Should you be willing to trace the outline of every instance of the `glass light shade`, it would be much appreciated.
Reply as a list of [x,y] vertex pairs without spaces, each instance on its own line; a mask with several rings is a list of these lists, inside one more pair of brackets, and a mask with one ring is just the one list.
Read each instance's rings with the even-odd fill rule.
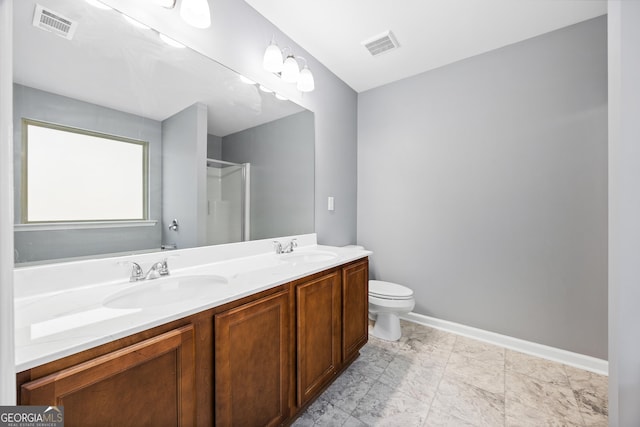
[[297,83],[300,72],[298,64],[294,56],[290,55],[286,59],[283,64],[281,77],[283,81],[290,83]]
[[262,85],[259,85],[259,89],[264,92],[267,93],[271,93],[274,91]]
[[209,5],[207,0],[182,0],[180,10],[180,15],[185,22],[194,27],[203,29],[210,27],[211,23],[210,10]]
[[263,62],[263,68],[267,71],[274,73],[278,73],[282,71],[283,61],[282,52],[276,44],[272,43],[266,48],[264,55]]
[[314,79],[312,74],[308,67],[306,66],[300,71],[297,85],[297,89],[303,92],[310,92],[314,90],[315,86]]

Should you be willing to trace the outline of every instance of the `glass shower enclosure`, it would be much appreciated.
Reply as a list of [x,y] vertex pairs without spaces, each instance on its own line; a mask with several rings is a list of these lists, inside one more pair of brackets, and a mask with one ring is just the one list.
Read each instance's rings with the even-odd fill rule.
[[209,245],[247,241],[250,235],[250,163],[239,164],[215,159],[207,159],[207,244]]

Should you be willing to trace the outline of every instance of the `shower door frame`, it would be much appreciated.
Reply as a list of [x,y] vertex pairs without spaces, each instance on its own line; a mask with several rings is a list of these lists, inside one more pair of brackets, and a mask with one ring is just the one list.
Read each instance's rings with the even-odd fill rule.
[[209,163],[213,163],[230,166],[237,166],[241,168],[241,174],[242,182],[240,195],[241,199],[240,216],[241,214],[241,228],[240,233],[241,237],[240,241],[250,241],[250,163],[238,163],[220,160],[212,158],[206,158],[207,167],[210,167]]

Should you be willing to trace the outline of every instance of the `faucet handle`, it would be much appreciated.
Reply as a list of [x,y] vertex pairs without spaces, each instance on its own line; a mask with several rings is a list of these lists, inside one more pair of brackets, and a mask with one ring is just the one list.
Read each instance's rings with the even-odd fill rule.
[[168,260],[166,257],[160,262],[159,274],[162,276],[164,276],[169,275]]
[[292,250],[294,249],[292,248],[298,247],[297,238],[293,238],[290,243],[291,249]]
[[132,268],[130,278],[130,282],[135,282],[144,279],[144,274],[143,270],[139,264],[135,262],[131,261],[128,261],[132,264]]
[[281,254],[283,250],[281,242],[273,240],[273,244],[276,254]]

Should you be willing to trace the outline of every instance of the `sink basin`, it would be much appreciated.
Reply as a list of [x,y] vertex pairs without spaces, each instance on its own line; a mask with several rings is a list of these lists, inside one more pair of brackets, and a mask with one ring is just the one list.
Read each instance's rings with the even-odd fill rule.
[[141,308],[166,305],[191,299],[195,299],[211,292],[218,285],[224,285],[228,283],[227,279],[221,276],[211,275],[196,275],[192,276],[168,277],[137,283],[128,288],[113,295],[107,298],[103,302],[103,306],[114,308]]
[[282,254],[282,261],[296,264],[299,263],[313,263],[330,261],[337,258],[339,256],[334,253],[329,251],[315,250],[310,250],[306,251],[298,251],[287,254]]

